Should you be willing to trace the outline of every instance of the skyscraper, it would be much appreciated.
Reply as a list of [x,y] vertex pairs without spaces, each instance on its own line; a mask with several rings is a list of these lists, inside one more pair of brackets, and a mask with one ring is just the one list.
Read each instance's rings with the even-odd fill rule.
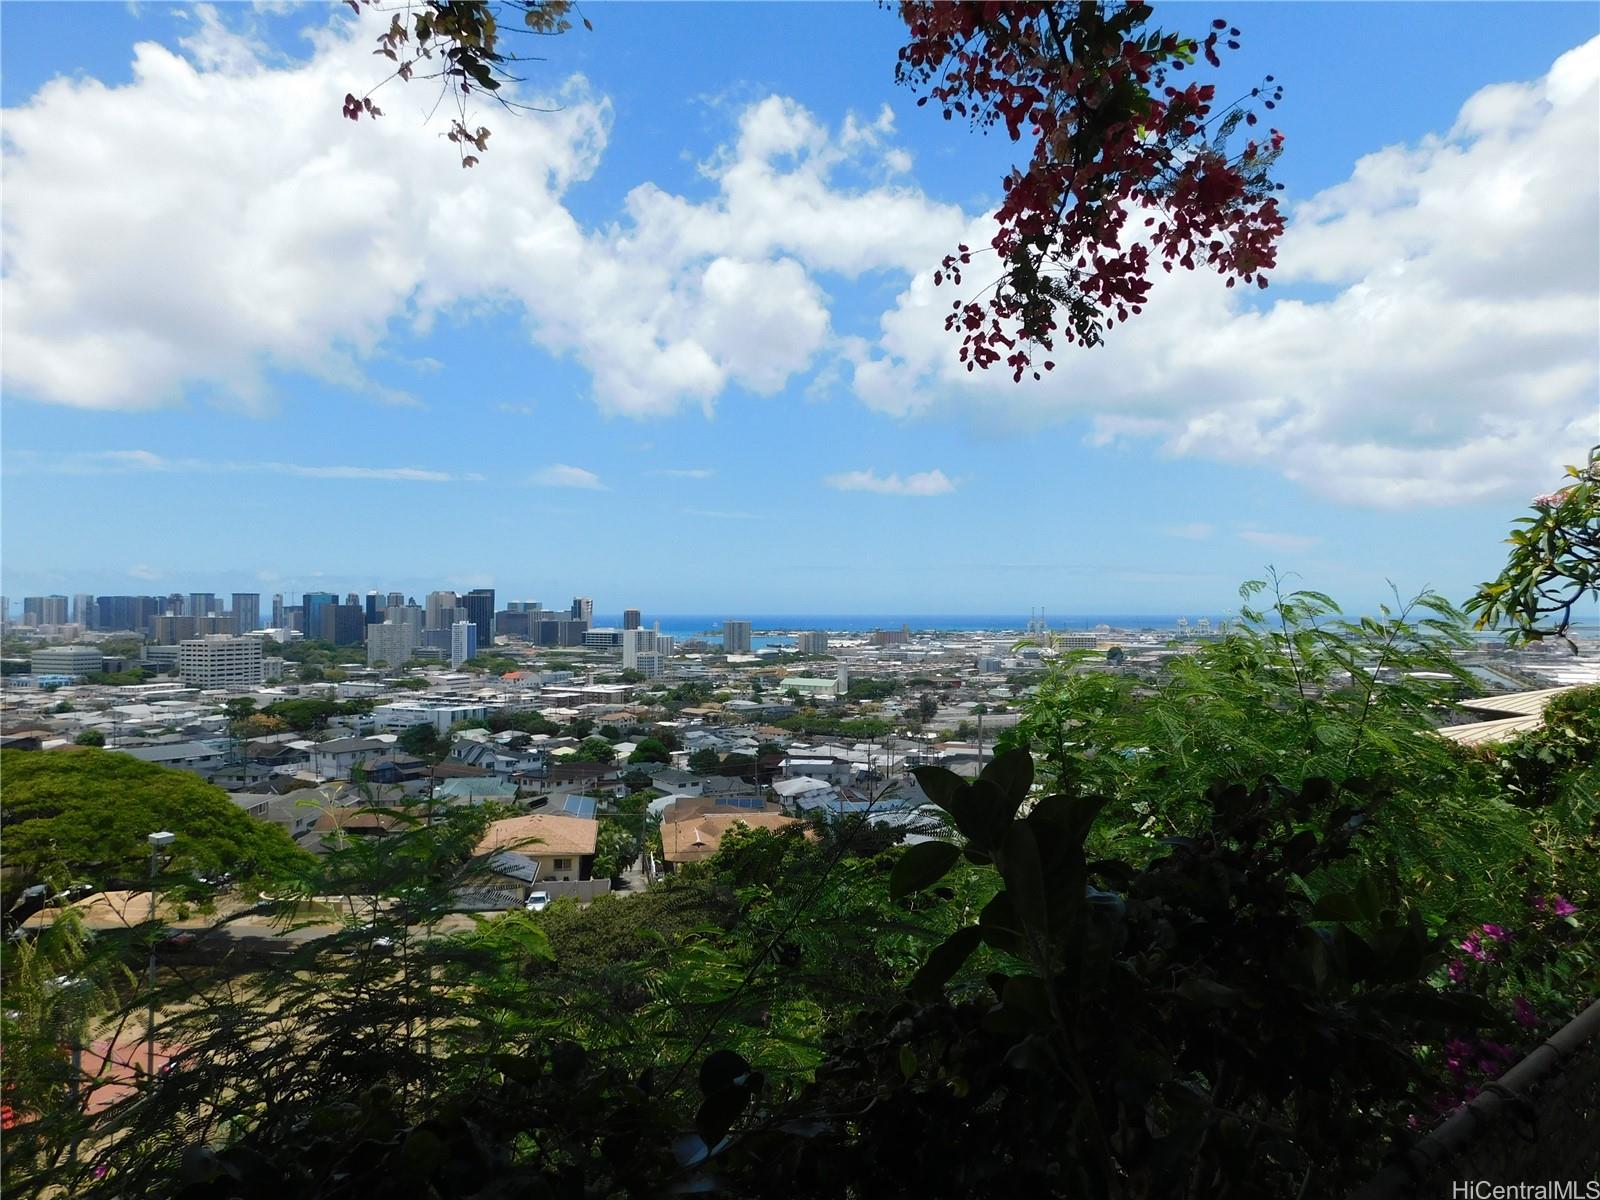
[[383,611],[386,606],[383,603],[383,597],[375,590],[369,590],[365,598],[365,621],[367,625],[381,624],[384,619]]
[[276,629],[284,628],[286,614],[283,595],[279,593],[272,596],[272,627]]
[[448,629],[452,623],[449,616],[457,604],[457,597],[455,591],[441,590],[427,593],[425,605],[426,629],[431,630]]
[[320,628],[314,633],[308,631],[308,636],[316,636],[335,645],[358,645],[364,641],[366,627],[363,608],[358,605],[331,604],[320,607]]
[[189,595],[187,615],[199,617],[212,615],[216,607],[215,593],[196,592]]
[[571,619],[580,620],[588,624],[593,624],[593,599],[588,597],[574,597],[571,608]]
[[477,645],[486,649],[493,645],[493,623],[495,608],[495,589],[478,588],[468,592],[459,602],[460,606],[466,608],[469,620],[477,627]]
[[69,609],[69,600],[64,594],[39,597],[24,597],[24,617],[33,616],[33,624],[59,625],[68,623]]
[[344,602],[346,606],[361,606],[362,602],[358,594],[352,591],[346,594]]
[[406,602],[406,598],[402,592],[390,591],[387,596],[387,603],[386,607],[394,607],[403,606]]
[[260,593],[232,593],[232,613],[234,620],[235,632],[241,635],[253,632],[260,628]]
[[724,620],[723,641],[724,652],[728,654],[749,654],[752,648],[751,623],[746,620]]
[[304,594],[302,604],[303,614],[302,631],[307,639],[316,639],[322,637],[324,609],[338,605],[338,596],[330,592],[309,592]]
[[640,629],[642,623],[640,610],[636,608],[628,608],[623,611],[622,629],[626,630]]
[[82,624],[86,628],[93,629],[95,624],[94,597],[89,594],[75,594],[72,601],[70,620]]
[[465,662],[477,656],[477,625],[470,621],[459,621],[451,627],[450,659],[452,668],[458,668]]

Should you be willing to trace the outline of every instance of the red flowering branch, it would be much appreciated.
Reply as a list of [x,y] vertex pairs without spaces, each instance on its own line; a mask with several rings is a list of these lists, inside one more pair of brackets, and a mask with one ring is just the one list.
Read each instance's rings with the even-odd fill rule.
[[[1028,164],[1008,174],[991,244],[1000,265],[1000,276],[978,299],[954,300],[945,328],[964,332],[960,355],[970,371],[1004,361],[1018,381],[1060,339],[1095,346],[1115,324],[1141,312],[1149,296],[1151,263],[1215,269],[1231,287],[1239,281],[1265,287],[1284,225],[1269,172],[1284,142],[1278,130],[1231,153],[1226,142],[1239,125],[1257,125],[1253,101],[1270,111],[1282,96],[1271,76],[1240,101],[1218,108],[1214,86],[1195,82],[1181,89],[1167,81],[1202,57],[1213,67],[1220,65],[1219,49],[1238,49],[1239,30],[1218,19],[1202,39],[1148,29],[1152,9],[1144,3],[901,0],[900,11],[911,37],[898,56],[897,79],[940,106],[947,120],[960,115],[982,130],[1002,124],[1011,140],[1034,143]],[[934,282],[960,284],[975,252],[965,244],[943,260]],[[1143,214],[1143,226],[1130,232],[1128,221]]]

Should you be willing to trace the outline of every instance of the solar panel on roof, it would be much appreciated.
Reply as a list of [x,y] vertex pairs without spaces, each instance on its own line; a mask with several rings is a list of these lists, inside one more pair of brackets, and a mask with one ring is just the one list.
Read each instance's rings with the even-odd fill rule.
[[595,817],[598,802],[595,797],[579,795],[569,795],[563,798],[561,806],[562,811],[568,815],[591,819]]

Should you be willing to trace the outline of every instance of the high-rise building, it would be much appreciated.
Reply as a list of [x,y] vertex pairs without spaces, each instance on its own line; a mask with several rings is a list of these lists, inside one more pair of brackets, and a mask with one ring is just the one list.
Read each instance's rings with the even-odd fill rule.
[[178,663],[180,675],[186,685],[202,688],[249,687],[263,683],[263,639],[251,637],[212,636],[182,641],[179,645]]
[[424,610],[420,607],[413,604],[387,607],[384,611],[384,623],[405,624],[413,628],[417,636],[417,644],[422,644],[420,636],[425,629]]
[[448,629],[453,622],[449,617],[457,605],[457,597],[454,591],[443,590],[427,593],[425,608],[426,623],[425,628],[429,630]]
[[87,594],[75,594],[72,600],[70,620],[83,625],[87,629],[94,628],[96,615],[93,595]]
[[471,621],[458,621],[451,628],[450,661],[452,668],[459,668],[463,663],[476,657],[478,648],[477,633],[477,625]]
[[278,629],[284,628],[286,614],[283,594],[273,594],[272,603],[272,627]]
[[260,628],[260,593],[233,593],[231,609],[236,633],[241,635],[253,632]]
[[636,608],[628,608],[623,611],[622,627],[625,631],[639,629],[641,625],[641,611]]
[[38,597],[24,597],[24,619],[31,615],[35,619],[30,623],[38,625],[60,625],[69,623],[69,600],[63,594]]
[[752,626],[748,620],[724,620],[723,643],[724,652],[728,654],[750,654],[752,647]]
[[363,608],[359,605],[333,604],[321,608],[321,626],[316,636],[335,645],[359,645],[364,641],[366,627]]
[[384,598],[375,590],[369,590],[365,598],[365,622],[368,626],[384,623],[384,610],[386,606],[383,602]]
[[302,602],[303,616],[302,630],[308,639],[316,639],[322,636],[324,609],[338,605],[338,596],[330,592],[309,592],[304,594]]
[[161,613],[165,603],[162,597],[125,596],[99,596],[96,601],[96,629],[103,631],[118,631],[135,630],[142,633],[148,626],[151,619]]
[[623,669],[638,669],[638,657],[643,653],[654,653],[657,649],[657,636],[654,631],[635,627],[623,629],[621,637],[622,661]]
[[496,636],[525,640],[529,637],[532,613],[516,608],[510,608],[494,614]]
[[217,607],[215,593],[207,593],[197,592],[190,594],[187,615],[199,617],[212,615]]
[[366,626],[368,667],[372,667],[382,663],[392,668],[401,667],[412,658],[418,644],[419,627],[408,621],[399,623],[387,622]]
[[477,627],[477,644],[487,649],[493,645],[494,632],[495,594],[494,589],[477,588],[470,591],[458,601],[461,607],[467,608],[468,619]]
[[344,602],[346,606],[361,606],[362,602],[358,594],[352,591],[346,594]]
[[184,595],[180,593],[172,593],[166,599],[164,607],[160,615],[171,615],[176,616],[193,615],[188,612]]
[[799,653],[811,655],[822,655],[828,652],[829,641],[827,633],[822,631],[802,631],[797,634],[797,649]]
[[592,624],[593,618],[593,599],[588,597],[575,597],[571,606],[570,613],[572,620],[580,620],[588,624]]
[[387,594],[387,600],[386,607],[399,607],[406,605],[406,597],[402,592],[392,591]]

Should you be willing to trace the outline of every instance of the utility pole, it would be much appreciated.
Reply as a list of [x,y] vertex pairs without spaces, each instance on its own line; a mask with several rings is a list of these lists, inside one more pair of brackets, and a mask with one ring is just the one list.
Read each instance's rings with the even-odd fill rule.
[[[156,974],[156,934],[152,927],[147,973],[148,1006],[146,1039],[147,1043],[147,1075],[152,1086],[155,1078]],[[153,927],[157,917],[157,904],[156,891],[159,851],[171,845],[175,839],[175,834],[165,831],[158,831],[148,835],[147,840],[150,847],[149,874],[149,918]]]

